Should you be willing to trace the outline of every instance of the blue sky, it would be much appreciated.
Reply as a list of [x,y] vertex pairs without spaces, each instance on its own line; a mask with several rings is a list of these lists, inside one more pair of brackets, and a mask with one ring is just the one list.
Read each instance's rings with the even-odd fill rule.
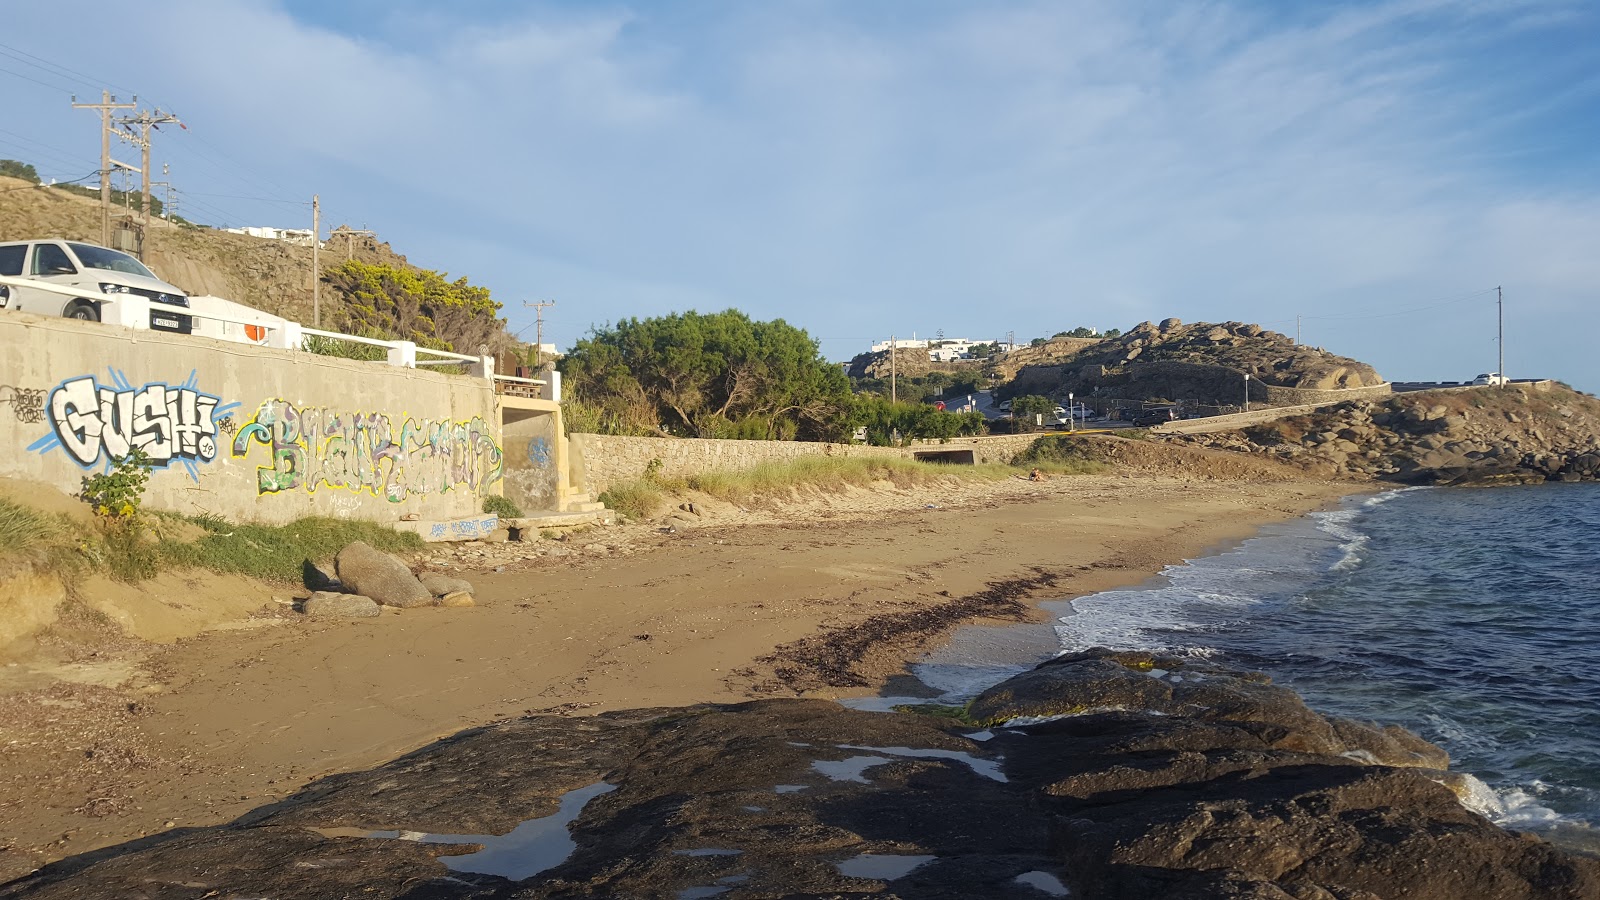
[[[1494,287],[1505,286],[1507,372],[1600,387],[1600,108],[1600,7],[1590,0],[1408,0],[1341,4],[1105,2],[713,2],[597,3],[154,0],[137,17],[107,3],[65,0],[10,9],[0,39],[0,156],[27,159],[54,177],[79,177],[97,168],[96,119],[67,101],[107,85],[180,114],[191,130],[161,133],[155,156],[171,164],[183,214],[204,222],[308,227],[310,194],[321,194],[328,224],[368,225],[416,263],[490,286],[518,329],[533,321],[522,300],[551,299],[546,338],[567,347],[593,324],[687,309],[738,309],[804,326],[841,360],[892,334],[1028,339],[1083,325],[1126,328],[1147,319],[1256,321],[1323,347],[1371,362],[1392,379],[1467,378],[1496,366]],[[108,18],[111,30],[60,26]]]

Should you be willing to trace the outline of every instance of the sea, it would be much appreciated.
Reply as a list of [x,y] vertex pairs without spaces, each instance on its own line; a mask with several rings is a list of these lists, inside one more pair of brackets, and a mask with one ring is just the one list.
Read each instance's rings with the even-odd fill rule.
[[1600,851],[1600,483],[1491,488],[1413,488],[1349,498],[1340,507],[1269,527],[1233,547],[1171,567],[1146,584],[1043,605],[1058,617],[1052,626],[970,627],[913,669],[945,702],[958,702],[1054,654],[1096,646],[1156,650],[1201,657],[1267,673],[1322,713],[1402,725],[1449,751],[1454,770],[1472,775],[1487,787],[1473,804],[1493,820],[1589,853]]

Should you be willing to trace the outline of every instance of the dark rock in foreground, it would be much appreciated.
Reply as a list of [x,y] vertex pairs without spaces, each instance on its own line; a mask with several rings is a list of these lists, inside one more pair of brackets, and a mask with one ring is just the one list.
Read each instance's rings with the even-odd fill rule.
[[[1546,843],[1501,830],[1457,802],[1441,751],[1404,732],[1319,716],[1263,678],[1196,661],[1093,651],[1056,660],[991,691],[972,706],[995,720],[1023,711],[1044,721],[991,733],[931,716],[856,712],[821,701],[777,700],[736,705],[611,713],[590,718],[534,717],[462,733],[370,772],[331,777],[226,827],[177,832],[64,861],[0,889],[0,898],[140,897],[409,898],[682,897],[1009,897],[1146,898],[1536,898],[1562,900],[1600,897],[1600,862],[1567,856]],[[400,831],[429,833],[425,839],[395,839]]]

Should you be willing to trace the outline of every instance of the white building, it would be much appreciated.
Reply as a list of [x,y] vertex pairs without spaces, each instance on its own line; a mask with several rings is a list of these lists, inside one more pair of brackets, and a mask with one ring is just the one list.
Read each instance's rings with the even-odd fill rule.
[[312,231],[308,229],[282,229],[270,227],[254,226],[224,229],[227,233],[241,234],[263,239],[279,240],[290,243],[309,246],[313,238]]
[[[929,347],[930,341],[914,339],[896,339],[893,343],[894,348],[898,350],[913,349],[925,349]],[[871,352],[875,353],[888,351],[891,346],[889,340],[872,344]]]

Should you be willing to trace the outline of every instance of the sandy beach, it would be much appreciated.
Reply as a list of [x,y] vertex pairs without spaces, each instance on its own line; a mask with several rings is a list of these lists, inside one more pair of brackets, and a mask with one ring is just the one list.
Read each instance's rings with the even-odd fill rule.
[[[650,522],[592,530],[525,559],[540,544],[426,554],[424,563],[471,579],[480,603],[475,608],[389,611],[376,620],[308,621],[284,604],[290,590],[240,585],[248,596],[281,595],[250,619],[168,644],[106,638],[71,648],[42,643],[33,657],[9,661],[0,684],[0,880],[21,876],[46,862],[179,827],[218,824],[293,793],[320,776],[371,767],[467,728],[539,711],[581,715],[616,709],[797,696],[832,698],[869,694],[967,621],[1023,621],[1040,617],[1033,604],[1138,583],[1169,565],[1247,537],[1263,524],[1302,515],[1362,486],[1291,479],[1282,471],[1188,474],[1167,468],[1044,481],[958,482],[907,490],[886,484],[754,509],[699,500],[700,527],[664,531]],[[174,577],[171,602],[182,603],[185,582],[198,594],[215,591],[221,575]]]

